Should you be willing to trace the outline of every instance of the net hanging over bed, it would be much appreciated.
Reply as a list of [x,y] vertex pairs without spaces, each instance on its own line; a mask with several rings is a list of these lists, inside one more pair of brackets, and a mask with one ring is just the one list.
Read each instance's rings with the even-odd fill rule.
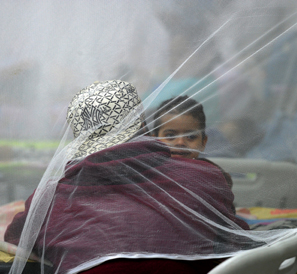
[[[224,259],[254,248],[286,239],[296,234],[297,204],[296,200],[297,156],[297,4],[293,1],[182,1],[80,1],[62,2],[54,1],[5,2],[1,11],[1,94],[0,117],[3,155],[9,146],[10,156],[4,156],[0,163],[46,164],[45,172],[28,195],[20,192],[20,186],[30,189],[25,182],[26,173],[16,167],[13,173],[21,175],[16,183],[16,198],[26,199],[24,211],[17,214],[5,232],[4,241],[18,246],[10,273],[22,273],[31,252],[39,257],[41,273],[77,273],[108,266],[122,259],[130,259],[131,264],[142,259],[198,262],[210,259]],[[51,159],[22,147],[20,143],[40,143],[45,141],[57,144]]]

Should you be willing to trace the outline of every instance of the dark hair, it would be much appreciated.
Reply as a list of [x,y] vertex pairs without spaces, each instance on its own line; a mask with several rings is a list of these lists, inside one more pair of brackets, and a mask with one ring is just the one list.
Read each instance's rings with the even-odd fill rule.
[[161,103],[161,104],[158,108],[154,116],[154,124],[153,135],[158,136],[159,131],[161,124],[161,119],[160,117],[165,113],[172,114],[172,113],[176,114],[191,115],[195,120],[196,118],[199,122],[200,130],[202,130],[202,138],[204,139],[206,135],[205,136],[206,119],[202,104],[201,104],[197,101],[188,97],[189,96],[177,96],[177,97],[167,100]]

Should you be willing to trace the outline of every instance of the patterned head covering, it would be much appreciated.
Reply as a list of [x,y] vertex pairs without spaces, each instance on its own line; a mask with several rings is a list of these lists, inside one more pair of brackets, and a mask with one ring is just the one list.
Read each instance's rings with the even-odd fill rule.
[[142,113],[142,104],[139,98],[135,87],[130,83],[118,80],[111,80],[113,81],[96,82],[78,92],[73,98],[69,105],[67,113],[67,121],[72,129],[75,138],[81,138],[81,142],[77,142],[76,150],[74,158],[83,157],[112,146],[126,142],[133,137],[141,127],[141,124],[144,120],[143,114],[140,115],[136,113]]

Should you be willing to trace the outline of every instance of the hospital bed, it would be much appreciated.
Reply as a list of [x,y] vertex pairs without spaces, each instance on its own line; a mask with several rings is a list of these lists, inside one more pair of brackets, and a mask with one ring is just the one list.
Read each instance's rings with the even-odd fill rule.
[[261,207],[284,208],[293,208],[297,209],[297,201],[296,197],[297,189],[297,164],[286,162],[273,162],[265,160],[249,159],[216,158],[208,158],[212,161],[220,166],[231,175],[233,182],[232,190],[235,196],[234,203],[236,207]]
[[[211,158],[211,160],[222,167],[223,169],[231,174],[233,181],[233,192],[235,196],[234,202],[236,207],[243,207],[247,208],[254,207],[273,208],[293,210],[297,209],[297,165],[292,163],[280,162],[270,162],[265,160],[245,159],[241,159]],[[222,263],[208,274],[277,274],[297,274],[297,234],[296,234],[270,245],[257,248],[240,253]]]
[[[297,209],[297,201],[296,197],[297,189],[297,165],[289,162],[272,162],[264,160],[246,159],[214,158],[208,158],[212,161],[217,164],[230,174],[233,181],[233,185],[232,189],[235,197],[234,203],[237,208],[246,208],[255,207],[287,209]],[[221,264],[210,272],[209,274],[239,273],[243,274],[248,273],[265,273],[293,274],[297,273],[297,260],[295,256],[297,256],[297,234],[291,237],[280,241],[269,246],[261,247],[251,250],[242,252]]]
[[297,234],[292,236],[270,245],[257,248],[247,251],[245,251],[225,261],[216,267],[211,271],[207,274],[277,274],[297,274]]

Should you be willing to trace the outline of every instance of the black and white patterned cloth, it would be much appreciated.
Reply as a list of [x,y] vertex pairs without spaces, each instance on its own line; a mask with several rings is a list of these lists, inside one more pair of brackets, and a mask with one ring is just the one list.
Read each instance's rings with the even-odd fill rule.
[[96,82],[83,89],[75,95],[69,105],[67,113],[67,121],[71,128],[76,139],[75,145],[71,148],[75,150],[74,158],[84,157],[93,153],[115,145],[123,143],[132,138],[139,130],[144,119],[143,114],[143,109],[141,101],[134,86],[130,83],[118,80],[110,80],[112,81]]

